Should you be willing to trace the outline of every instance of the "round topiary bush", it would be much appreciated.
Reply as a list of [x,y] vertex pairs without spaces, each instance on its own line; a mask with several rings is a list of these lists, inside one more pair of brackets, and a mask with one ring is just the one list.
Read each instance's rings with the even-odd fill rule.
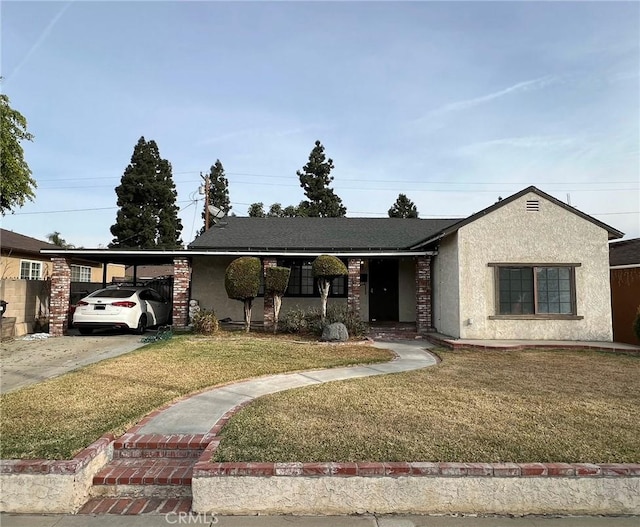
[[330,255],[320,255],[312,262],[312,273],[315,278],[325,278],[332,279],[340,276],[344,276],[348,274],[348,271],[344,263],[337,257]]
[[290,269],[286,267],[277,267],[270,267],[266,269],[265,284],[265,292],[268,294],[285,294],[288,285],[290,274]]
[[262,267],[260,260],[255,257],[240,257],[230,263],[226,270],[225,277],[225,288],[229,298],[243,301],[250,298],[255,298],[259,292]]

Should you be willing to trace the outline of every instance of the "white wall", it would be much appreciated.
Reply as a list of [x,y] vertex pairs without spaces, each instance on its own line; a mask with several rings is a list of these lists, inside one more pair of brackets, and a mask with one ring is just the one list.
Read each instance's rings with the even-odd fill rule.
[[438,332],[456,338],[460,337],[459,290],[459,266],[458,257],[457,234],[455,233],[441,241],[437,254],[433,260],[432,277],[432,308],[433,324]]
[[[612,341],[612,334],[607,231],[534,193],[530,193],[461,228],[458,232],[460,286],[459,337],[471,339],[543,339]],[[494,269],[489,263],[582,264],[575,269],[577,313],[583,320],[516,320],[496,320],[488,318],[496,314]],[[539,212],[526,211],[526,200],[537,200],[541,203]]]

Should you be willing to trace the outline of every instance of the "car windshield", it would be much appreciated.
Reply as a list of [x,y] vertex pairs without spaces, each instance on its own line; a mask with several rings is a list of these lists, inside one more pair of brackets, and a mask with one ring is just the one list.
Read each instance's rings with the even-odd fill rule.
[[91,297],[114,298],[127,298],[132,296],[136,292],[132,290],[120,289],[105,289],[107,290],[97,291],[89,296]]

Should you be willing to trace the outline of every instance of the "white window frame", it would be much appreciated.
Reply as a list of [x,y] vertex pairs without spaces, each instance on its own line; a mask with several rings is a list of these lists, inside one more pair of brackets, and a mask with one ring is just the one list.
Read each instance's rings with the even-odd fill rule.
[[[28,260],[20,260],[20,279],[25,280],[41,280],[43,276],[44,268],[44,262],[40,261]],[[27,272],[25,274],[23,267],[26,263],[29,267]],[[33,271],[37,269],[36,273]]]
[[70,264],[71,276],[71,282],[91,282],[91,272],[92,270],[90,266],[86,266],[74,264]]

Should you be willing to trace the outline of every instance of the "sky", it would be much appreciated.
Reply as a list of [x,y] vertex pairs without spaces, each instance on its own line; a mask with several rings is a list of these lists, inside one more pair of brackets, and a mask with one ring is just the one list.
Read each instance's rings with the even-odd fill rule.
[[202,225],[203,200],[198,193],[201,177],[220,158],[228,178],[232,212],[243,217],[251,203],[296,205],[305,198],[295,172],[304,166],[317,139],[334,163],[332,188],[343,201],[349,217],[385,217],[400,192],[415,202],[421,218],[463,218],[531,185],[626,233],[625,239],[640,236],[640,2],[451,2],[325,2],[109,1],[38,2],[5,0],[0,3],[1,90],[27,119],[33,142],[22,143],[37,186],[35,200],[1,218],[3,228],[40,239],[55,231],[74,246],[90,248],[108,246],[117,211],[115,190],[141,136],[157,142],[161,156],[171,162],[183,227],[182,242],[190,243]]

